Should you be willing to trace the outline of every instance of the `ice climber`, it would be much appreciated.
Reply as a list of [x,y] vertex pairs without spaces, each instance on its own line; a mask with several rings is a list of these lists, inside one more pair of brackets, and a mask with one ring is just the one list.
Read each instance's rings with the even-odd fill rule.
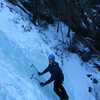
[[49,64],[47,68],[42,72],[38,72],[39,77],[40,76],[48,72],[50,72],[51,76],[51,78],[47,81],[43,83],[44,82],[40,82],[40,84],[42,87],[52,82],[54,82],[54,91],[60,98],[60,100],[68,100],[69,98],[62,84],[63,84],[64,78],[63,72],[62,71],[60,67],[59,66],[58,62],[55,61],[55,56],[52,54],[48,56]]

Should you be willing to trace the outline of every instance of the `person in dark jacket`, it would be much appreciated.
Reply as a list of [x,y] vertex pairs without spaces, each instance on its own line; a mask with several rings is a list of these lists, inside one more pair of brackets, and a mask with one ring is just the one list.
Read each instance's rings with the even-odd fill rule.
[[52,53],[50,56],[49,54],[48,61],[49,59],[49,64],[47,68],[42,72],[38,72],[39,77],[40,76],[48,72],[50,72],[51,76],[51,77],[48,81],[44,82],[46,83],[40,82],[40,84],[42,87],[54,81],[54,90],[57,95],[62,99],[60,100],[68,100],[68,96],[62,84],[64,80],[64,76],[62,71],[60,67],[59,68],[59,64],[55,61],[55,57]]

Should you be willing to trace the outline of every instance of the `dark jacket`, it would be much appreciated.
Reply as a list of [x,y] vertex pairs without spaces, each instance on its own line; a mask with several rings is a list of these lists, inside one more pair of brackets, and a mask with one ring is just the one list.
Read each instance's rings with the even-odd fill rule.
[[51,76],[51,78],[47,81],[45,82],[45,86],[46,85],[52,82],[53,81],[60,80],[64,80],[64,76],[62,71],[61,68],[60,68],[58,63],[56,62],[52,63],[54,64],[49,64],[47,68],[41,73],[44,74],[48,72],[50,72]]

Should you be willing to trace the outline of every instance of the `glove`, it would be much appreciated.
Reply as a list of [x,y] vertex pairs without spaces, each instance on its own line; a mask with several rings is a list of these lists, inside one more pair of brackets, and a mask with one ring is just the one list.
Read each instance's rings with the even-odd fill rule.
[[41,87],[45,86],[45,83],[41,82],[40,81],[40,85]]
[[38,75],[41,76],[43,74],[40,72],[38,72]]

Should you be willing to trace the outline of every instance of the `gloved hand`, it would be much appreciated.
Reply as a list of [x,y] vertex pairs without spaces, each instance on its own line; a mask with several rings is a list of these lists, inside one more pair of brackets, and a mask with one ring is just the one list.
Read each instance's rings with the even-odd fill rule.
[[41,76],[43,74],[40,72],[38,72],[38,75]]
[[40,81],[40,85],[41,87],[45,86],[45,83],[41,82]]

